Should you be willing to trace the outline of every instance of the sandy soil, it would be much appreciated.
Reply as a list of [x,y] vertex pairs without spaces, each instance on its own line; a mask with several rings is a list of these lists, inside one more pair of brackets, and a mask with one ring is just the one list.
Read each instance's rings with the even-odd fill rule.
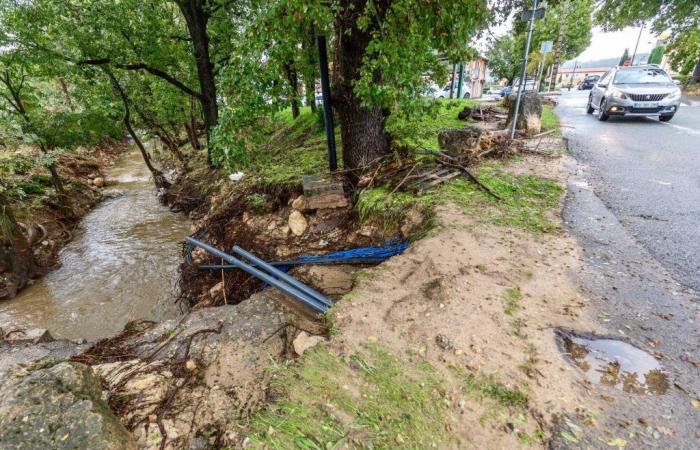
[[[531,433],[536,427],[547,428],[559,412],[596,409],[595,400],[587,396],[582,374],[563,359],[555,339],[555,330],[560,327],[600,331],[582,312],[587,300],[579,295],[571,274],[579,269],[579,250],[573,240],[563,232],[538,236],[517,230],[480,223],[478,218],[466,216],[454,206],[438,209],[439,227],[433,235],[416,243],[403,255],[395,257],[372,272],[334,311],[338,333],[330,343],[337,352],[348,353],[356,351],[366,342],[377,342],[401,354],[420,354],[449,379],[448,396],[460,410],[458,422],[452,429],[461,439],[460,448],[517,448],[525,445],[517,439],[522,432]],[[462,367],[468,373],[492,376],[510,387],[518,387],[529,395],[528,417],[513,426],[509,411],[496,411],[489,420],[482,420],[490,414],[488,405],[461,392],[459,380],[450,377],[450,366]],[[566,176],[562,160],[530,156],[512,165],[517,172],[544,175],[563,181]]]

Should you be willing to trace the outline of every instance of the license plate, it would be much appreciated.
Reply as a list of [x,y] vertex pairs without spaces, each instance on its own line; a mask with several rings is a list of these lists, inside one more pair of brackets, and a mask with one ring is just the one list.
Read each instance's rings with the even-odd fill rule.
[[634,108],[654,108],[658,107],[658,102],[635,102],[634,104]]

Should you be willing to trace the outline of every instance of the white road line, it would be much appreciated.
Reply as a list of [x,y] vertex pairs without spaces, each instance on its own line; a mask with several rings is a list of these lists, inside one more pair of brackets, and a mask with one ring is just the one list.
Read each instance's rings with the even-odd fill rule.
[[666,122],[660,122],[661,124],[672,127],[679,130],[692,134],[700,136],[700,130],[698,130],[679,125]]
[[683,126],[667,122],[663,122],[653,119],[649,117],[645,117],[650,121],[657,122],[662,125],[671,127],[687,133],[700,136],[700,130],[698,130]]

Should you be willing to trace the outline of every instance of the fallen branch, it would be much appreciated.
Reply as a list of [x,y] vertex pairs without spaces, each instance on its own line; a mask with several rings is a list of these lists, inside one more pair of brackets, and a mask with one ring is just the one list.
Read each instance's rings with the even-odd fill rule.
[[530,138],[530,139],[534,139],[540,137],[542,137],[555,132],[556,130],[554,129],[552,129],[535,135]]
[[480,181],[475,174],[474,174],[466,167],[459,164],[446,162],[444,164],[458,169],[465,173],[469,178],[488,194],[500,201],[504,200],[503,199]]
[[451,167],[459,169],[463,172],[475,183],[483,190],[488,194],[500,201],[504,200],[503,199],[480,181],[477,176],[473,173],[466,167],[458,163],[456,158],[439,151],[428,149],[422,149],[422,151],[447,159],[449,161],[441,161],[442,164]]
[[392,191],[390,195],[395,193],[405,182],[410,176],[413,172],[416,169],[417,165],[413,165],[407,174],[397,185]]

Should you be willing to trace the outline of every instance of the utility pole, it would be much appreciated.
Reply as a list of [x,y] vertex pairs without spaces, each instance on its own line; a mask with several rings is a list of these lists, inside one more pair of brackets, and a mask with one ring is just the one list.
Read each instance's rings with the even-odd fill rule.
[[324,118],[327,140],[329,169],[332,172],[337,169],[337,161],[335,135],[331,101],[330,88],[328,66],[327,49],[325,36],[320,35],[317,39],[319,54],[319,59],[321,79],[322,94],[324,111]]
[[512,119],[510,139],[514,138],[520,103],[523,90],[526,84],[525,76],[530,45],[537,10],[538,0],[534,0],[530,18],[530,21],[525,50],[522,66],[521,74],[518,87],[514,112]]
[[642,22],[634,50],[631,61],[631,65],[633,66],[634,65],[634,61],[637,51],[640,40],[645,24],[643,23]]
[[457,90],[457,98],[462,98],[462,88],[463,84],[464,68],[464,64],[460,62],[459,69],[458,85]]

